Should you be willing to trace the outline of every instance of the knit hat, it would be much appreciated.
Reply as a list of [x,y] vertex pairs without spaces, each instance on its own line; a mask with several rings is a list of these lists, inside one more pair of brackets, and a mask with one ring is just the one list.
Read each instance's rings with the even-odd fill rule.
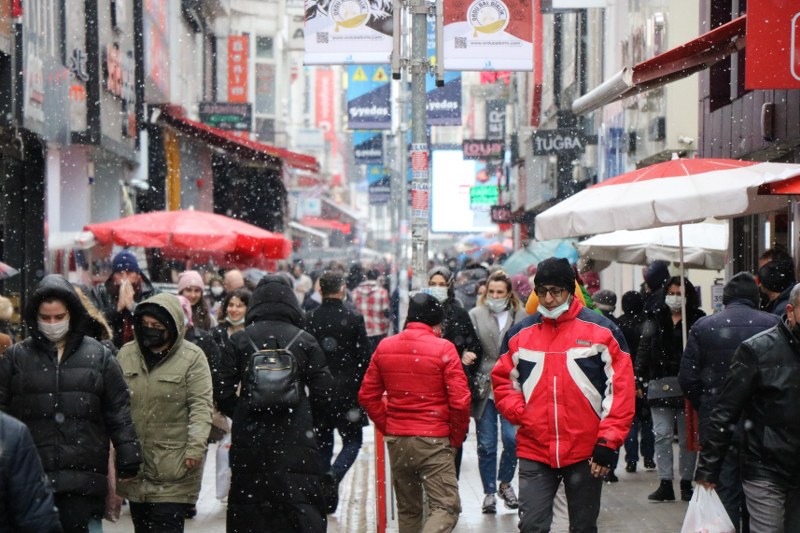
[[112,273],[123,272],[141,273],[136,257],[131,251],[123,250],[114,257],[112,261]]
[[786,260],[773,260],[761,267],[758,272],[758,279],[761,285],[765,287],[768,291],[779,293],[792,286],[795,282],[794,266],[792,261]]
[[185,288],[195,287],[204,290],[205,286],[202,277],[198,271],[194,270],[188,270],[180,274],[178,278],[178,284],[177,291],[179,295]]
[[603,311],[609,312],[613,312],[616,306],[617,300],[616,294],[612,291],[605,289],[596,292],[592,297],[596,307]]
[[732,277],[725,285],[723,289],[723,295],[722,302],[724,306],[735,300],[744,300],[752,304],[752,308],[758,308],[760,301],[759,291],[754,277],[749,272],[740,272]]
[[444,318],[444,308],[438,300],[429,294],[423,293],[417,293],[410,299],[407,316],[407,323],[420,322],[432,326],[441,324]]
[[641,315],[644,309],[644,298],[640,292],[631,290],[623,294],[621,303],[622,305],[622,309],[624,313],[636,316]]
[[187,298],[179,294],[177,297],[180,303],[186,320],[186,324],[191,327],[193,326],[192,313],[192,308],[191,304]]
[[537,271],[534,280],[534,285],[537,287],[545,285],[552,285],[563,288],[573,293],[575,287],[576,279],[574,270],[567,259],[551,257],[541,262],[537,265]]
[[644,279],[651,291],[655,291],[663,287],[670,278],[669,267],[667,262],[663,261],[653,261],[646,269],[644,273]]

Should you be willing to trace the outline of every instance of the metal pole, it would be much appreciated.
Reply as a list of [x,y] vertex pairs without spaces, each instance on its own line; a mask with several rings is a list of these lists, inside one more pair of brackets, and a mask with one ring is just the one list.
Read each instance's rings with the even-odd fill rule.
[[411,222],[412,226],[412,287],[418,289],[427,286],[427,260],[430,204],[429,193],[430,189],[429,156],[426,127],[426,86],[425,77],[428,71],[427,44],[427,18],[428,6],[426,0],[412,0],[412,50],[410,68],[412,75],[412,202]]

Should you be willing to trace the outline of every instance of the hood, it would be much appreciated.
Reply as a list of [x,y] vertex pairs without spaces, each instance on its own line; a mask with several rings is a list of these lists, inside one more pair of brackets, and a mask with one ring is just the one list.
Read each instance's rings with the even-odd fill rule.
[[[140,336],[141,321],[142,315],[149,314],[156,317],[160,321],[166,325],[174,341],[173,345],[169,352],[170,354],[176,351],[183,341],[186,325],[185,317],[178,298],[174,295],[167,293],[163,293],[151,297],[137,305],[134,311],[134,329],[137,342]],[[140,350],[144,351],[141,345],[139,345]]]
[[113,333],[103,314],[99,311],[88,295],[92,293],[85,285],[73,285],[82,304],[88,313],[89,321],[87,330],[87,334],[99,341],[105,340],[109,340],[113,338]]
[[258,321],[273,320],[291,323],[297,327],[302,328],[305,321],[305,317],[293,289],[284,281],[268,276],[263,279],[251,296],[246,316],[246,324],[251,324]]
[[31,331],[34,338],[45,343],[49,343],[38,330],[38,310],[41,303],[49,298],[55,298],[64,302],[70,314],[70,328],[69,337],[74,337],[77,331],[84,335],[89,327],[90,318],[73,286],[62,275],[52,274],[44,277],[37,285],[28,302],[24,315],[24,319]]

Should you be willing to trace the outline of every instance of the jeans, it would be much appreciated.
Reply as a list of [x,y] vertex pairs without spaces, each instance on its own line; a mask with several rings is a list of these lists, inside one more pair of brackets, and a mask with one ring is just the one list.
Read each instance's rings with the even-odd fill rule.
[[592,477],[588,460],[583,461],[558,469],[545,464],[525,459],[519,459],[519,480],[519,528],[522,533],[548,533],[552,527],[554,499],[560,484],[564,482],[568,511],[570,533],[597,533],[597,519],[599,514],[603,479]]
[[800,531],[800,490],[789,490],[774,483],[762,480],[743,480],[743,487],[748,511],[750,515],[750,533],[792,533]]
[[[334,425],[323,425],[316,428],[318,438],[322,472],[332,471],[337,481],[341,481],[347,472],[353,466],[363,442],[363,429],[361,421],[350,422],[342,415]],[[342,438],[343,446],[332,465],[334,444],[334,427]]]
[[[512,481],[517,466],[516,449],[516,429],[512,424],[499,414],[492,399],[488,399],[482,416],[476,423],[477,435],[477,449],[479,461],[479,470],[485,494],[494,494],[497,490],[497,481],[508,483]],[[498,432],[498,417],[499,419],[503,449],[500,459],[499,471],[497,466]]]
[[[624,444],[625,452],[625,459],[626,463],[638,463],[639,459],[639,450],[645,459],[653,460],[655,455],[654,444],[653,422],[650,410],[646,405],[642,405],[642,401],[637,398],[637,404],[636,413],[633,419],[632,425]],[[638,441],[641,437],[641,443]]]
[[184,533],[185,513],[193,505],[181,503],[141,503],[130,501],[130,508],[131,516],[133,523],[135,533]]
[[693,481],[697,454],[687,449],[687,434],[685,410],[683,407],[678,408],[668,407],[651,407],[655,436],[655,444],[657,471],[660,480],[673,480],[673,450],[674,426],[677,420],[679,444],[679,459],[680,479],[686,481]]

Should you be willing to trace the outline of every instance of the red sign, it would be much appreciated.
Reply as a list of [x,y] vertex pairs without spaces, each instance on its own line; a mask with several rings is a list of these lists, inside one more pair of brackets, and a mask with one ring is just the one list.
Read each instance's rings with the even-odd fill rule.
[[335,104],[334,100],[335,86],[334,71],[328,70],[317,69],[315,76],[315,104],[316,126],[324,132],[324,136],[326,140],[332,139],[335,135],[334,129],[335,121]]
[[800,4],[795,0],[760,0],[748,3],[747,17],[745,83],[746,89],[800,89]]
[[230,36],[228,39],[228,101],[244,103],[248,101],[248,60],[249,38],[246,34],[241,36]]

